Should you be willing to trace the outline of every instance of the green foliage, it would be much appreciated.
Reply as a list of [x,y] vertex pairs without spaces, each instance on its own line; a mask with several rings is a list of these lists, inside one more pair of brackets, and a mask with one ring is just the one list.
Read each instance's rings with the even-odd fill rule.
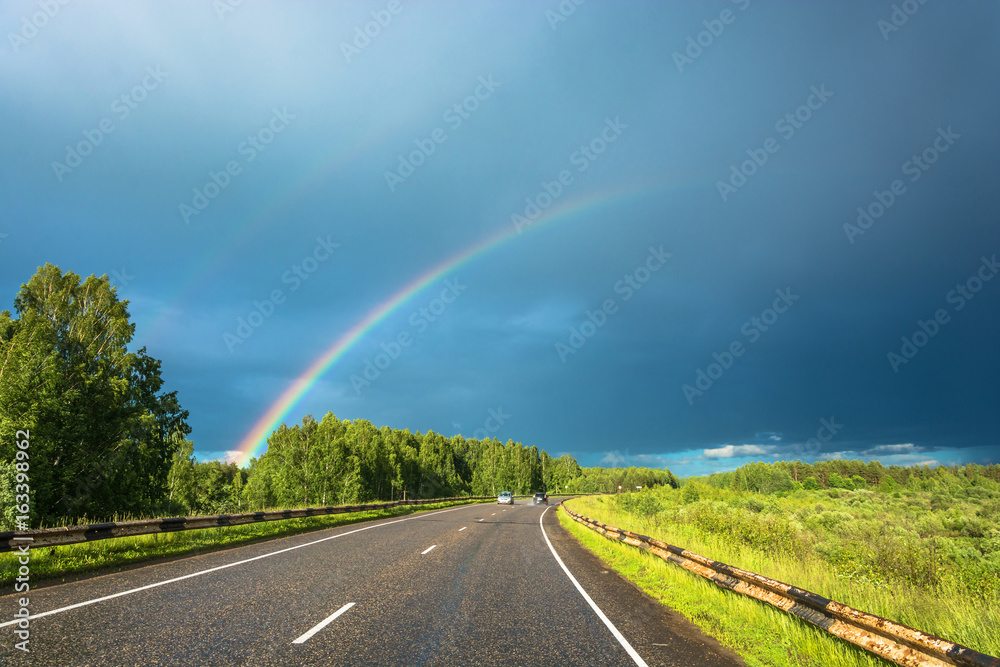
[[681,492],[683,503],[688,504],[700,500],[700,491],[698,483],[689,481],[681,487]]
[[652,492],[644,490],[636,493],[624,493],[617,496],[618,505],[622,510],[636,515],[642,517],[649,517],[661,512],[661,507],[660,502]]
[[[1000,484],[995,480],[1000,466],[964,466],[930,469],[916,468],[905,475],[884,467],[877,483],[867,474],[880,468],[863,462],[839,461],[837,467],[822,467],[823,485],[814,475],[817,468],[797,466],[803,489],[766,494],[744,488],[733,490],[733,478],[767,480],[766,465],[758,463],[741,478],[731,473],[686,481],[679,492],[663,487],[649,494],[658,507],[653,514],[639,506],[639,493],[633,499],[601,504],[591,497],[570,501],[571,508],[594,519],[660,539],[708,557],[772,577],[849,605],[994,655],[1000,651],[1000,541]],[[772,466],[788,471],[792,464],[777,463]]]
[[679,492],[658,490],[640,505],[641,494],[630,494],[619,501],[618,510],[639,518],[690,526],[702,535],[712,535],[752,548],[755,552],[794,559],[819,558],[843,581],[909,586],[919,590],[936,591],[944,586],[957,587],[973,598],[994,599],[1000,592],[1000,484],[992,479],[997,466],[938,470],[929,477],[910,476],[908,483],[926,490],[899,493],[893,477],[885,476],[874,492],[861,475],[846,476],[827,470],[827,490],[811,475],[804,478],[801,491],[762,493],[758,490],[783,487],[773,470],[786,471],[781,464],[758,464],[741,467],[737,475],[727,474],[728,485],[713,479],[687,480]]
[[786,470],[765,463],[751,463],[737,469],[732,476],[732,489],[737,490],[744,490],[759,493],[775,493],[791,491],[793,487],[793,480]]
[[[27,431],[30,436],[31,525],[36,526],[66,517],[105,516],[120,511],[143,515],[162,509],[167,495],[166,482],[172,454],[189,429],[174,393],[161,393],[160,361],[146,355],[145,348],[131,353],[127,347],[135,331],[127,310],[128,301],[120,301],[106,276],[82,278],[46,263],[20,290],[14,302],[15,317],[8,311],[0,312],[0,461],[14,460],[16,432]],[[10,481],[0,475],[5,491],[9,492]]]
[[171,499],[179,513],[211,513],[235,511],[254,511],[276,507],[345,504],[382,500],[448,497],[463,495],[494,495],[505,489],[522,496],[538,491],[583,492],[629,490],[679,485],[671,471],[642,468],[581,468],[569,454],[554,459],[545,452],[513,441],[467,439],[459,435],[448,438],[429,430],[426,434],[375,426],[365,420],[346,421],[328,412],[319,423],[309,415],[291,428],[283,424],[268,438],[268,449],[244,471],[213,462],[199,463],[192,458],[190,442],[175,454],[169,478]]
[[[901,486],[913,491],[926,491],[976,488],[978,480],[1000,482],[1000,465],[967,464],[962,466],[914,467],[892,466],[886,468],[878,461],[865,462],[854,460],[828,460],[809,464],[800,461],[747,464],[732,472],[714,474],[701,480],[714,487],[754,491],[760,493],[778,493],[794,491],[796,482],[801,482],[808,491],[817,488],[850,490],[873,487],[892,492]],[[784,481],[782,471],[791,477],[791,485]],[[807,481],[811,477],[815,482]]]

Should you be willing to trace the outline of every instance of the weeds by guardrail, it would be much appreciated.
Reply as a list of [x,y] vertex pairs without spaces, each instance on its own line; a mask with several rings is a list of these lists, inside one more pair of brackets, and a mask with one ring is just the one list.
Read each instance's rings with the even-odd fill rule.
[[563,504],[559,507],[575,521],[609,538],[643,549],[709,580],[721,587],[752,597],[798,617],[871,653],[905,667],[928,667],[949,666],[972,667],[1000,667],[1000,659],[869,613],[861,611],[788,584],[706,558],[653,538],[604,524],[573,512]]
[[[461,501],[488,500],[494,496],[465,497],[396,501],[386,503],[267,511],[237,514],[163,518],[104,523],[22,531],[0,532],[0,552],[8,552],[25,543],[24,538],[31,538],[27,542],[33,548],[57,546],[129,536],[203,529],[326,515],[388,509],[397,507]],[[15,544],[15,536],[22,539]]]

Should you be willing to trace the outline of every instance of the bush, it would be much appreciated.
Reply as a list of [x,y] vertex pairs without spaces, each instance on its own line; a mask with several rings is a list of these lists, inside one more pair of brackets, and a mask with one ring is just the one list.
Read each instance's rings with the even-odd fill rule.
[[627,493],[621,494],[617,497],[619,508],[623,511],[646,518],[650,517],[660,512],[662,508],[655,495],[649,492],[641,492],[637,493]]
[[830,488],[838,489],[853,490],[854,486],[851,480],[843,477],[837,473],[831,473],[828,480],[828,484]]
[[803,481],[802,485],[805,490],[819,490],[821,487],[817,479],[813,476],[807,476]]
[[700,493],[696,483],[688,482],[681,488],[681,497],[683,504],[690,504],[700,500]]

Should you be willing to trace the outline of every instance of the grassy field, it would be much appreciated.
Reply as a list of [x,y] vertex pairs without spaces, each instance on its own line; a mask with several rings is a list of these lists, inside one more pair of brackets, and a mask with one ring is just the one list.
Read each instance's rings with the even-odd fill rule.
[[[951,494],[907,490],[885,493],[869,490],[802,490],[776,495],[739,492],[695,482],[678,489],[661,489],[617,496],[582,498],[569,501],[570,509],[605,523],[649,535],[707,557],[781,580],[846,604],[954,641],[991,655],[1000,655],[1000,491],[989,489]],[[721,589],[675,565],[592,532],[560,513],[563,525],[614,568],[741,654],[751,665],[889,665],[767,605]]]
[[[284,520],[235,526],[117,538],[50,548],[31,549],[30,574],[32,585],[47,580],[65,579],[88,573],[121,571],[139,562],[172,557],[193,555],[261,540],[281,537],[365,521],[405,515],[482,501],[458,501],[415,506],[407,506],[381,510]],[[11,593],[18,566],[17,555],[3,552],[0,556],[0,594]],[[114,521],[125,521],[128,517],[115,517]]]

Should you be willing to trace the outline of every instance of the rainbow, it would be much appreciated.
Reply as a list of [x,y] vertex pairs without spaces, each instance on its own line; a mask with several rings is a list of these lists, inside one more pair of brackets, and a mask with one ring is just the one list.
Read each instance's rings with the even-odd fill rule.
[[[519,231],[510,223],[505,229],[461,251],[424,272],[367,313],[364,317],[337,339],[296,378],[259,418],[240,441],[235,459],[238,465],[245,466],[266,447],[267,438],[335,363],[372,329],[428,286],[462,265],[500,247],[505,243],[519,236]],[[650,191],[650,187],[634,186],[608,190],[570,200],[560,206],[552,207],[521,231],[528,233],[557,221]]]

